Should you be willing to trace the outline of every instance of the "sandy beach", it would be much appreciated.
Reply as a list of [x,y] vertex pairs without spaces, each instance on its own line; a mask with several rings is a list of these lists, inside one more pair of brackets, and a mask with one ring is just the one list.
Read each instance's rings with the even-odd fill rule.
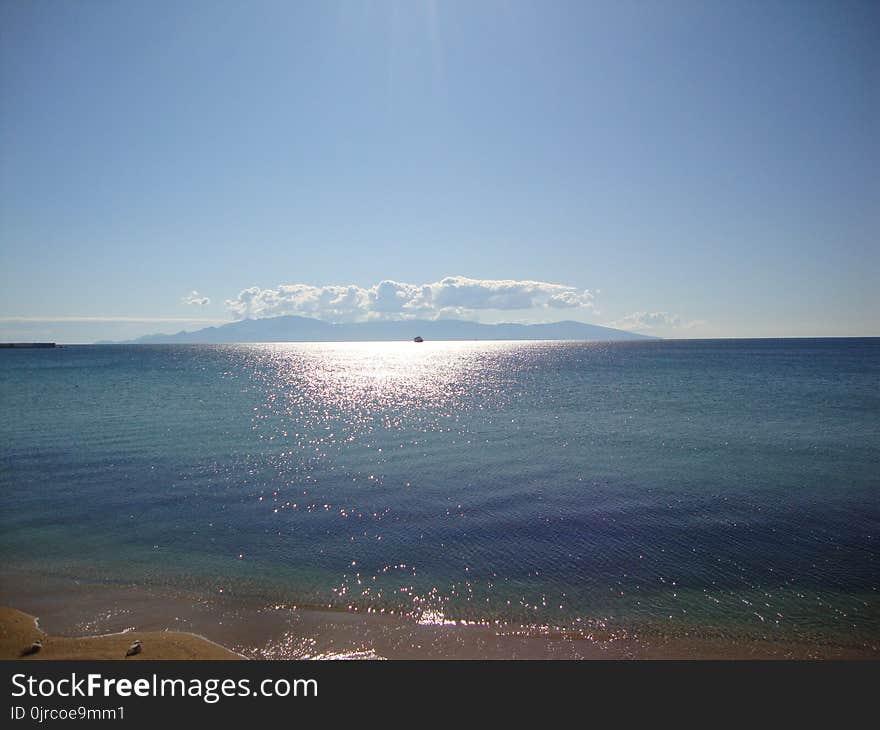
[[[124,660],[128,661],[145,659],[170,660],[231,660],[244,658],[196,634],[166,631],[154,632],[130,632],[91,636],[74,637],[50,636],[40,629],[36,617],[13,608],[0,607],[0,659],[51,660]],[[135,641],[140,641],[142,649],[138,654],[126,657],[126,652]],[[38,640],[42,646],[38,652],[22,656]]]

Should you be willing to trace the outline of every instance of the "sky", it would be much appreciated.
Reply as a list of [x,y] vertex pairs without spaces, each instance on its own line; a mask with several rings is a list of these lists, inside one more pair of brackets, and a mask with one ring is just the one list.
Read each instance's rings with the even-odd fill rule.
[[669,337],[880,336],[880,3],[869,1],[660,2],[368,0],[302,2],[5,0],[0,6],[0,340],[96,341],[197,328],[243,317],[301,314],[336,321],[415,317],[530,322],[577,320]]

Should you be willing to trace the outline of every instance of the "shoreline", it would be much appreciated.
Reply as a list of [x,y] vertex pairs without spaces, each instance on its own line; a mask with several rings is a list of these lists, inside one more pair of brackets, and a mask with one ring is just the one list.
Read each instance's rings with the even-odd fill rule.
[[[40,628],[38,617],[11,607],[0,607],[0,659],[47,660],[240,660],[244,657],[198,634],[167,631],[150,632],[130,631],[73,637],[49,635]],[[142,649],[138,654],[126,657],[126,652],[135,641],[140,641]],[[34,654],[25,654],[38,640],[41,648]]]
[[[47,637],[38,659],[124,659],[125,650],[136,639],[143,641],[142,659],[706,659],[880,659],[880,647],[870,642],[857,645],[838,644],[819,637],[814,641],[735,635],[719,629],[674,636],[654,632],[598,629],[582,633],[558,632],[547,627],[480,623],[450,620],[418,621],[412,617],[270,603],[242,596],[207,596],[138,585],[122,586],[87,583],[60,576],[5,574],[0,579],[0,605],[15,607],[0,610],[0,655],[13,659],[40,634]],[[29,641],[22,616],[31,620]],[[5,640],[12,625],[15,643]]]

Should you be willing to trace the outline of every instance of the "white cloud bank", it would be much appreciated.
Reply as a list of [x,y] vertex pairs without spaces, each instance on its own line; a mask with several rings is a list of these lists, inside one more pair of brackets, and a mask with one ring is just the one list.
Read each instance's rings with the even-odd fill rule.
[[666,312],[651,312],[639,311],[628,315],[619,320],[610,323],[609,326],[630,331],[642,331],[680,329],[690,329],[705,324],[701,321],[685,322],[680,316]]
[[575,309],[592,309],[594,296],[591,291],[560,284],[523,280],[491,280],[452,276],[433,283],[413,284],[386,280],[367,288],[354,285],[313,286],[302,284],[279,285],[276,289],[249,288],[241,291],[237,297],[226,301],[226,308],[237,318],[259,318],[293,314],[336,322],[364,321],[382,319],[435,318],[457,318],[472,315],[478,310]]
[[202,295],[194,289],[191,293],[181,299],[184,304],[197,306],[201,307],[210,304],[210,298]]

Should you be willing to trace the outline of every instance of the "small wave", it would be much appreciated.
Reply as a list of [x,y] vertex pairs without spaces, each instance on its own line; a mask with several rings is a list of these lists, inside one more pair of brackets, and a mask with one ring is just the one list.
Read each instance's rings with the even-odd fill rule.
[[313,655],[305,655],[300,658],[307,660],[385,660],[385,658],[376,653],[373,649],[358,650],[337,652],[329,652]]

